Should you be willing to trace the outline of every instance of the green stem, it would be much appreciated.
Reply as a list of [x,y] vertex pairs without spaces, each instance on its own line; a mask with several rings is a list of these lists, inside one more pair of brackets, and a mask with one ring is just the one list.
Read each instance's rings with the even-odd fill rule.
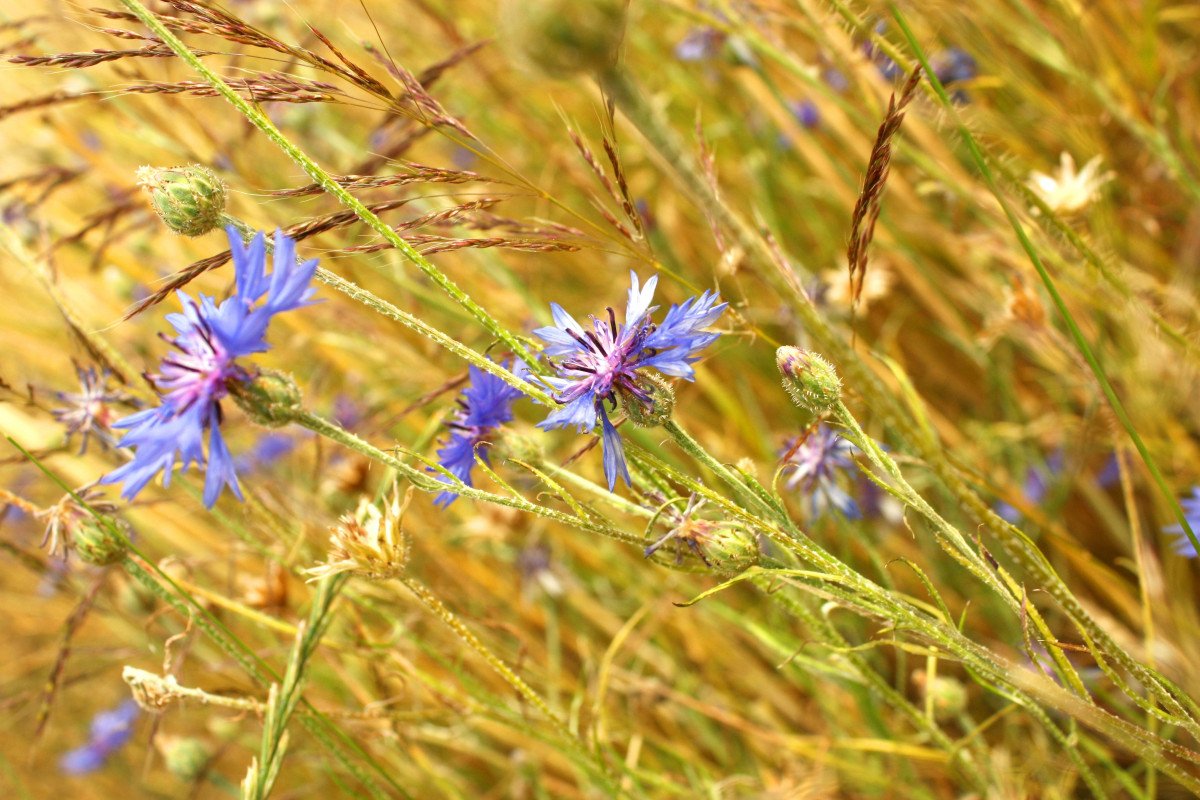
[[642,545],[642,538],[619,530],[600,520],[567,514],[529,501],[522,497],[501,495],[472,487],[460,482],[453,484],[441,481],[432,474],[416,467],[366,442],[340,426],[316,414],[301,411],[292,418],[297,424],[392,468],[409,480],[418,490],[431,493],[450,491],[462,496],[524,511],[575,528],[603,535],[627,544]]
[[570,729],[564,720],[558,716],[536,692],[500,658],[491,651],[429,588],[413,577],[406,576],[398,579],[418,600],[430,612],[454,632],[457,637],[476,653],[524,699],[536,708],[550,723],[560,738],[585,758],[588,763],[593,764],[612,794],[617,795],[621,793],[613,776],[599,754],[588,749]]
[[510,350],[524,360],[533,363],[534,357],[519,339],[499,323],[452,281],[366,206],[332,178],[327,172],[289,140],[261,111],[250,104],[208,67],[150,11],[138,0],[121,0],[122,4],[144,24],[178,56],[202,77],[222,96],[276,145],[316,183],[354,213],[369,227],[400,252],[469,313],[492,335],[502,340]]
[[[324,268],[318,267],[315,274],[317,279],[382,316],[398,322],[441,346],[484,371],[494,375],[538,402],[548,406],[554,404],[549,395],[531,382],[523,380],[507,369],[408,312],[404,311],[354,283]],[[229,215],[225,215],[224,221],[233,226],[248,240],[255,232],[251,226]],[[267,238],[267,248],[273,247],[271,240]]]
[[295,643],[282,682],[271,686],[263,722],[264,730],[258,759],[252,762],[242,785],[242,797],[246,800],[265,800],[269,795],[279,774],[288,744],[287,726],[300,700],[300,691],[310,660],[331,620],[330,611],[334,600],[346,579],[344,575],[326,577],[318,583],[307,622],[298,627]]

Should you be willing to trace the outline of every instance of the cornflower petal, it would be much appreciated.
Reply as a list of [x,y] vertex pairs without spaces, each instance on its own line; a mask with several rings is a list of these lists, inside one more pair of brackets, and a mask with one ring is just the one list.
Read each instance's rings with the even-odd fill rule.
[[599,408],[599,415],[602,425],[602,441],[604,469],[610,492],[614,490],[618,475],[624,479],[627,485],[631,485],[631,479],[624,454],[623,443],[616,428],[609,419],[602,404]]
[[[512,386],[497,376],[471,365],[468,371],[469,381],[458,400],[460,409],[449,423],[450,433],[437,452],[439,465],[468,486],[473,486],[471,475],[477,456],[487,465],[487,438],[501,425],[513,419],[511,404],[523,394],[518,388]],[[459,496],[453,490],[445,490],[435,498],[435,505],[445,508]],[[511,371],[522,379],[528,371],[527,365],[518,360]],[[438,479],[446,483],[452,483],[445,474],[439,473]]]

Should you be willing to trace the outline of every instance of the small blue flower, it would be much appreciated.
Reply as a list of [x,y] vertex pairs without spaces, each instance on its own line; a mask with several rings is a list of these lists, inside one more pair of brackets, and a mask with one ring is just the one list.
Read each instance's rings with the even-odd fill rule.
[[[471,476],[477,453],[487,463],[487,437],[499,426],[513,419],[511,404],[522,395],[521,391],[494,375],[471,365],[469,369],[469,383],[458,399],[459,410],[448,425],[450,435],[438,450],[439,464],[468,486],[473,486]],[[445,508],[458,497],[458,493],[449,490],[439,493],[434,504]],[[517,361],[514,373],[521,378],[528,370],[523,362]],[[439,480],[450,483],[447,476],[439,474]]]
[[796,120],[806,129],[814,129],[820,125],[821,117],[818,107],[810,100],[803,100],[794,102],[789,104],[789,108]]
[[[1194,558],[1198,555],[1196,550],[1181,524],[1177,523],[1164,527],[1162,531],[1174,537],[1172,548],[1175,553],[1186,558]],[[1200,487],[1194,487],[1190,498],[1181,499],[1180,503],[1187,521],[1194,533],[1200,534]]]
[[68,442],[74,434],[81,434],[80,454],[86,453],[90,435],[95,434],[105,443],[109,437],[109,429],[113,421],[114,405],[119,404],[136,407],[137,403],[131,395],[121,389],[110,389],[108,385],[110,374],[107,369],[98,370],[94,367],[75,366],[80,385],[79,393],[57,392],[56,397],[64,403],[64,407],[53,409],[52,416],[66,427]]
[[839,473],[847,473],[856,466],[852,456],[858,450],[853,444],[843,438],[833,429],[822,423],[806,436],[789,439],[784,446],[784,469],[791,472],[784,485],[787,489],[801,491],[810,497],[810,517],[815,520],[828,508],[833,508],[849,519],[861,518],[861,512],[857,503],[840,485]]
[[648,406],[654,402],[637,373],[649,367],[669,376],[695,380],[691,364],[698,360],[698,352],[720,337],[718,333],[705,331],[727,308],[715,292],[707,291],[669,309],[660,325],[651,321],[653,295],[657,282],[657,275],[640,287],[636,273],[631,273],[631,287],[629,291],[624,324],[618,325],[613,309],[608,307],[606,321],[591,317],[591,330],[586,330],[557,303],[550,303],[554,325],[537,329],[533,333],[547,343],[544,353],[557,361],[558,376],[545,379],[556,389],[555,400],[562,405],[538,425],[544,429],[574,427],[581,432],[592,431],[599,420],[602,428],[605,473],[610,491],[615,487],[618,475],[631,484],[619,435],[607,412],[616,409],[618,393],[625,402],[639,402]]
[[133,726],[140,712],[138,704],[130,698],[114,709],[97,714],[91,723],[90,738],[86,744],[67,753],[60,759],[59,765],[62,772],[69,775],[80,775],[96,771],[102,767],[113,754],[129,741],[133,734]]
[[[266,275],[265,239],[261,232],[246,246],[231,226],[228,231],[235,271],[236,293],[218,305],[211,297],[201,295],[198,303],[183,291],[178,293],[184,311],[165,317],[178,334],[170,341],[177,351],[163,359],[159,374],[150,377],[164,394],[161,406],[133,414],[112,425],[127,432],[118,446],[136,448],[131,461],[100,479],[102,483],[123,483],[122,496],[131,500],[160,471],[167,486],[177,457],[184,471],[192,462],[207,465],[203,504],[211,508],[226,485],[241,500],[234,463],[219,429],[222,416],[220,402],[228,393],[229,382],[249,380],[253,375],[236,362],[239,358],[270,349],[264,338],[273,315],[310,304],[313,291],[309,284],[318,264],[314,259],[296,264],[294,240],[275,232],[274,270]],[[204,452],[204,433],[208,432],[208,453]]]

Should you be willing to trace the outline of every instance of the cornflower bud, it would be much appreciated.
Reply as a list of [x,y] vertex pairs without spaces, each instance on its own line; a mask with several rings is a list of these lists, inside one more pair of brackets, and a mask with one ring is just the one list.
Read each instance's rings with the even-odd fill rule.
[[818,354],[791,346],[782,346],[777,351],[777,365],[783,377],[783,386],[798,407],[817,414],[825,412],[840,401],[842,384],[833,366]]
[[154,210],[171,230],[185,236],[193,237],[202,235],[220,227],[226,204],[226,190],[224,184],[212,170],[197,164],[183,167],[167,168],[140,167],[137,173],[139,185],[148,190]]
[[262,370],[251,381],[233,381],[228,384],[229,391],[235,402],[254,422],[269,428],[280,427],[294,420],[301,409],[302,393],[290,375],[272,370]]
[[648,428],[658,427],[670,419],[675,405],[675,396],[674,389],[668,381],[658,375],[650,373],[639,376],[639,389],[645,396],[639,397],[622,387],[617,389],[623,410],[631,423],[639,427]]
[[193,782],[202,774],[212,755],[208,747],[199,739],[192,737],[160,736],[157,740],[157,745],[168,771],[177,778],[187,783]]
[[125,539],[114,530],[118,524],[115,519],[108,517],[97,518],[89,518],[82,520],[74,530],[74,549],[83,561],[94,566],[108,566],[118,562],[125,556],[127,549]]

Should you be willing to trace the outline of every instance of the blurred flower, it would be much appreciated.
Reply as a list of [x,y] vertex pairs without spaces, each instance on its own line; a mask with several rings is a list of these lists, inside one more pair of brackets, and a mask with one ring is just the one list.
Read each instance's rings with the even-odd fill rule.
[[[1172,550],[1178,555],[1188,558],[1194,558],[1198,555],[1196,550],[1181,524],[1177,523],[1162,528],[1163,532],[1173,537]],[[1200,534],[1200,486],[1193,488],[1191,498],[1186,497],[1180,500],[1180,505],[1183,509],[1186,520],[1194,533]]]
[[517,565],[520,574],[523,593],[527,599],[538,590],[553,598],[561,596],[565,590],[563,582],[556,573],[552,561],[551,550],[544,544],[538,543],[527,546],[520,551],[517,558]]
[[[973,56],[959,48],[953,47],[934,56],[931,65],[937,78],[945,87],[953,89],[954,85],[973,79],[978,73],[977,63]],[[959,88],[951,92],[952,99],[958,102],[967,102],[969,98],[966,92]]]
[[329,553],[327,562],[304,571],[310,576],[310,581],[345,572],[355,573],[363,577],[379,580],[395,577],[402,573],[408,561],[409,541],[402,527],[403,517],[412,499],[413,488],[409,487],[401,503],[398,485],[381,510],[367,497],[361,498],[356,513],[344,515],[331,532]]
[[[1064,460],[1062,451],[1056,451],[1049,456],[1044,465],[1031,466],[1027,469],[1022,494],[1024,500],[1027,505],[1034,506],[1040,504],[1045,498],[1054,477],[1063,470]],[[1019,523],[1023,518],[1024,514],[1012,505],[1004,501],[996,502],[994,509],[997,515],[1014,525]]]
[[684,62],[694,62],[712,59],[717,55],[727,39],[726,34],[712,27],[699,27],[691,29],[676,46],[674,52],[677,59]]
[[[447,425],[451,433],[438,450],[439,464],[468,486],[473,486],[471,476],[477,453],[487,463],[487,438],[499,426],[514,419],[511,409],[512,402],[522,395],[521,391],[494,375],[471,365],[469,369],[469,383],[458,399],[459,410]],[[436,505],[446,507],[458,497],[457,493],[449,490],[440,493],[435,500]],[[514,373],[521,378],[528,370],[523,362],[517,361]],[[447,476],[439,474],[438,479],[446,483],[451,483]],[[508,369],[509,361],[503,365]]]
[[134,724],[139,714],[139,705],[130,698],[112,710],[99,713],[93,719],[88,743],[65,754],[59,761],[60,770],[69,775],[80,775],[96,771],[102,767],[110,757],[132,737]]
[[251,450],[234,458],[234,472],[246,472],[266,467],[293,451],[297,445],[294,435],[276,432],[270,432],[259,436]]
[[558,391],[554,399],[562,405],[538,425],[544,429],[574,427],[581,432],[594,430],[599,418],[602,428],[605,472],[610,492],[615,486],[618,475],[631,484],[619,434],[609,418],[605,403],[616,410],[618,392],[625,403],[640,403],[645,408],[653,408],[652,385],[639,371],[650,367],[666,375],[692,380],[697,353],[718,338],[718,333],[702,331],[716,321],[728,306],[710,290],[670,308],[659,326],[651,322],[651,305],[658,276],[650,278],[642,288],[636,274],[632,272],[624,325],[618,325],[612,307],[607,308],[607,322],[591,316],[592,330],[586,330],[555,302],[550,304],[555,325],[537,329],[533,332],[547,343],[546,356],[560,359],[556,364],[559,376],[545,379]]
[[[852,305],[851,289],[847,269],[828,269],[820,274],[821,285],[818,290],[818,298],[820,303],[848,311]],[[894,282],[894,274],[883,264],[874,264],[864,275],[858,306],[859,311],[865,312],[872,301],[886,297]]]
[[1100,189],[1115,176],[1112,172],[1100,172],[1102,156],[1094,156],[1077,173],[1073,158],[1068,152],[1062,152],[1060,160],[1060,166],[1056,175],[1049,175],[1036,171],[1031,172],[1027,184],[1031,190],[1041,198],[1051,210],[1057,213],[1071,213],[1079,211],[1098,198]]
[[857,448],[824,423],[820,423],[807,436],[790,438],[785,443],[783,453],[783,469],[790,472],[784,487],[809,495],[811,500],[810,513],[815,520],[830,506],[851,520],[862,516],[858,504],[840,484],[840,474],[849,472],[856,465],[852,457]]
[[113,404],[135,405],[134,397],[120,389],[109,389],[107,385],[110,374],[107,369],[99,371],[93,367],[84,368],[76,365],[75,369],[80,383],[80,393],[57,392],[56,397],[67,405],[52,411],[54,418],[67,427],[68,442],[74,434],[81,434],[80,454],[85,453],[90,434],[96,433],[105,442],[114,416]]
[[801,126],[807,129],[814,129],[820,125],[821,118],[819,110],[815,103],[810,100],[803,100],[789,103],[789,109]]
[[[165,393],[161,406],[136,413],[112,425],[128,430],[119,446],[137,448],[131,461],[100,479],[102,483],[123,483],[122,496],[131,500],[160,471],[167,486],[178,454],[184,470],[193,462],[207,464],[203,503],[211,508],[226,485],[241,499],[234,463],[218,427],[222,419],[220,402],[228,393],[229,382],[248,382],[253,376],[237,363],[238,358],[270,349],[264,336],[273,315],[310,304],[313,291],[308,285],[316,269],[316,261],[295,262],[295,241],[276,231],[273,272],[265,274],[265,237],[259,232],[247,247],[231,226],[228,231],[235,270],[236,293],[218,306],[212,298],[201,295],[199,304],[184,292],[178,292],[184,312],[166,316],[178,335],[171,342],[178,352],[163,359],[160,374],[151,377]],[[209,433],[207,458],[201,441],[206,429]],[[255,306],[266,295],[266,301]]]
[[[874,63],[880,75],[886,80],[893,80],[900,75],[902,70],[899,65],[872,42],[868,40],[862,44],[862,53]],[[881,19],[874,27],[874,32],[882,36],[887,31],[887,23]]]

